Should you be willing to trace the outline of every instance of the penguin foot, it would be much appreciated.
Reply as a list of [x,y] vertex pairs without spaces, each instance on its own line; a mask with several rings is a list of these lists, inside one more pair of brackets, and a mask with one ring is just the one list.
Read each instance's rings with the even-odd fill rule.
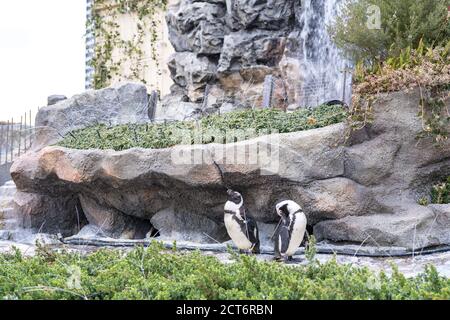
[[276,256],[272,258],[273,261],[278,262],[282,262],[283,260],[281,256]]
[[287,258],[285,261],[286,264],[293,264],[300,263],[301,261],[301,259],[294,259],[294,257],[292,256],[288,257]]
[[260,254],[260,247],[259,243],[254,243],[251,248],[251,250],[250,248],[251,253],[256,254]]
[[286,264],[289,264],[296,263],[296,262],[293,258],[292,256],[275,256],[274,259],[275,261],[282,262]]

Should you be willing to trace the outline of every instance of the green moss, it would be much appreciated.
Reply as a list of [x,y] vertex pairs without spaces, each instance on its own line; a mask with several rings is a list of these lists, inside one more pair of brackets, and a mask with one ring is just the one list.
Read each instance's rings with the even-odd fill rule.
[[40,249],[35,257],[24,257],[17,251],[11,254],[0,254],[0,299],[252,299],[450,299],[450,280],[439,275],[434,267],[428,267],[424,273],[414,278],[406,278],[394,269],[393,275],[389,277],[383,273],[377,274],[368,269],[339,264],[333,259],[323,265],[314,260],[303,266],[289,267],[279,263],[258,261],[253,257],[235,255],[235,264],[223,264],[213,256],[205,256],[198,252],[186,253],[164,250],[162,246],[156,242],[146,249],[139,247],[126,254],[117,250],[105,249],[86,255],[81,255],[74,253],[53,253]]
[[[135,147],[150,148],[165,148],[180,144],[205,144],[213,142],[222,143],[238,141],[247,139],[273,132],[285,133],[318,128],[341,122],[346,118],[346,111],[341,106],[321,106],[314,109],[302,109],[292,113],[286,113],[277,109],[264,109],[239,111],[221,115],[211,115],[203,118],[197,122],[193,121],[182,121],[166,123],[139,125],[132,124],[109,127],[105,125],[99,125],[73,132],[65,137],[58,145],[78,149],[111,149],[119,151]],[[236,130],[245,130],[237,134]],[[215,134],[214,139],[211,137]]]

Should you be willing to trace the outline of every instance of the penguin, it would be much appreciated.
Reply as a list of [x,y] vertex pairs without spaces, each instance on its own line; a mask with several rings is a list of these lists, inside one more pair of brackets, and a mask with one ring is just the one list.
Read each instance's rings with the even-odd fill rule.
[[249,215],[245,206],[243,198],[239,192],[228,189],[227,194],[228,199],[224,207],[224,220],[227,232],[234,243],[238,248],[240,253],[249,253],[260,254],[260,248],[259,233],[256,221]]
[[276,206],[276,212],[281,218],[281,226],[279,227],[275,241],[275,259],[278,260],[291,261],[293,256],[302,242],[306,231],[307,219],[301,207],[295,201],[287,200],[278,203]]

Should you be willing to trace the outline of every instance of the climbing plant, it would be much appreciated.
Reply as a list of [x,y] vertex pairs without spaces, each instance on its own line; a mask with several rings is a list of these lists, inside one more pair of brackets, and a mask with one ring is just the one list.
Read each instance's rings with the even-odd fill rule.
[[[91,65],[94,69],[93,83],[95,89],[99,89],[108,86],[112,78],[115,77],[128,80],[145,82],[144,75],[145,69],[148,67],[145,46],[146,46],[145,39],[149,34],[150,40],[150,45],[151,59],[154,60],[159,71],[158,56],[156,45],[158,38],[157,26],[162,22],[157,19],[157,13],[166,8],[167,4],[167,0],[95,0],[91,17],[87,22],[89,28],[93,31],[96,43],[95,44],[94,56],[91,61]],[[125,39],[120,32],[120,26],[118,22],[118,17],[125,14],[132,14],[135,18],[135,31],[133,35]],[[126,74],[121,74],[121,69],[125,62],[129,65],[129,72]]]

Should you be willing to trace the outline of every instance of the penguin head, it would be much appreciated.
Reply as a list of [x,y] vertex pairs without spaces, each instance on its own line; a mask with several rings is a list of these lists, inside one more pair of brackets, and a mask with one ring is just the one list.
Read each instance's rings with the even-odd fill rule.
[[289,217],[290,213],[293,213],[299,210],[301,210],[301,208],[298,204],[293,201],[289,200],[285,200],[287,201],[282,201],[277,204],[276,207],[276,212],[283,220],[283,221]]
[[289,216],[288,204],[283,202],[276,205],[276,212],[281,219],[282,219],[283,223],[287,223],[286,222]]
[[236,204],[239,204],[244,201],[243,200],[242,196],[239,192],[228,189],[227,192],[227,200]]

